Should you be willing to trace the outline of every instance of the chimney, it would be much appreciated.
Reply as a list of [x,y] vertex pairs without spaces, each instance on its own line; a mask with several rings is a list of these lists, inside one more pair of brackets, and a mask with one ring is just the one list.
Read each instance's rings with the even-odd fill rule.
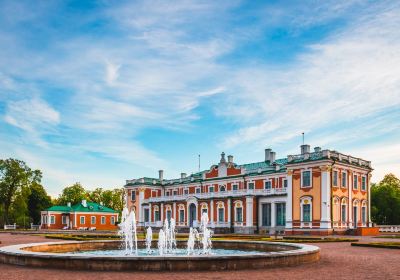
[[71,202],[67,202],[67,207],[71,207]]
[[232,155],[228,155],[228,163],[233,163],[233,156]]
[[182,179],[186,178],[187,174],[185,173],[181,173],[181,179]]
[[270,161],[270,157],[272,150],[273,149],[267,148],[269,149],[265,149],[265,161]]
[[319,153],[317,152],[321,152],[321,147],[315,147],[314,150],[314,152]]
[[271,150],[270,155],[270,163],[276,162],[275,161],[276,155],[276,152],[272,152]]
[[221,158],[220,163],[226,163],[225,157],[225,153],[223,151],[221,154]]
[[87,205],[87,201],[86,200],[82,200],[82,203],[81,203],[83,207],[85,207],[86,209]]
[[311,153],[310,152],[310,145],[306,144],[304,144],[300,146],[301,148],[301,154]]
[[163,181],[163,175],[164,171],[163,170],[159,170],[159,180],[162,181]]

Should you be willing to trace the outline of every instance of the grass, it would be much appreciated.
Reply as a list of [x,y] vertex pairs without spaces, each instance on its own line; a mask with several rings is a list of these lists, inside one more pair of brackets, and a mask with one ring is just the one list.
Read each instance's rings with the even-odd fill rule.
[[369,243],[351,243],[351,246],[370,247],[379,248],[400,249],[400,242],[371,242]]
[[400,239],[400,234],[396,235],[384,235],[373,237],[376,238],[381,238],[386,239],[384,238],[389,239]]

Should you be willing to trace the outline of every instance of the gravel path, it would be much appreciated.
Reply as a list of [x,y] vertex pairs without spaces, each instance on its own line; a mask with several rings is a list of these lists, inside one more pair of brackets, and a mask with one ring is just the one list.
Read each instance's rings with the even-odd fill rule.
[[[169,280],[192,279],[206,280],[209,279],[246,279],[250,280],[261,279],[356,279],[400,279],[400,250],[375,248],[351,247],[349,242],[343,243],[320,243],[312,244],[321,247],[321,260],[317,263],[295,267],[260,270],[231,271],[223,272],[181,272],[177,273],[169,272],[152,272],[148,273],[140,272],[108,272],[74,271],[20,267],[9,265],[0,264],[0,279],[4,280],[19,279],[29,280],[30,279],[60,279],[65,280],[74,279],[97,280],[108,279],[113,280],[136,279],[158,279]],[[24,243],[50,241],[40,236],[22,235],[14,235],[7,233],[0,233],[1,246]],[[375,239],[364,237],[359,240],[364,242],[373,241],[390,241],[385,239]]]

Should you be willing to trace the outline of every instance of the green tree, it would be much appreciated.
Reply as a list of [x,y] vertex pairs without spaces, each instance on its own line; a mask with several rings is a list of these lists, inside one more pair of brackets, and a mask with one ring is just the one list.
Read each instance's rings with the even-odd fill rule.
[[88,198],[87,193],[83,187],[80,183],[75,183],[74,185],[64,188],[62,192],[57,201],[57,203],[61,205],[65,205],[69,202],[71,202],[71,204],[75,204],[80,202],[83,200]]
[[373,184],[371,188],[371,213],[372,219],[375,223],[384,225],[393,224],[397,225],[400,224],[400,180],[393,174],[386,174],[382,181],[377,184]]
[[102,188],[96,188],[95,190],[91,191],[87,191],[87,196],[88,200],[94,202],[98,203],[102,202],[103,190]]
[[10,158],[5,160],[0,160],[0,200],[3,216],[3,223],[9,223],[10,208],[17,196],[23,194],[23,187],[28,188],[33,183],[40,183],[42,176],[41,171],[37,170],[33,170],[28,167],[25,162],[15,159]]
[[30,218],[31,218],[33,223],[35,224],[39,224],[40,223],[41,215],[41,211],[52,206],[52,202],[51,198],[47,193],[43,186],[37,183],[35,183],[31,185],[30,192],[27,199],[27,204]]

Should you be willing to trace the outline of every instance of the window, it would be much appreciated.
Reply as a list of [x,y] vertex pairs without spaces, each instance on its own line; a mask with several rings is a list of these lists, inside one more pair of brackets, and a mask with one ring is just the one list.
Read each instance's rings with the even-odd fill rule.
[[159,210],[155,210],[154,213],[155,221],[160,221],[160,214]]
[[201,193],[201,189],[200,188],[196,188],[196,193]]
[[188,189],[184,189],[184,194],[187,195],[189,194],[189,190]]
[[166,213],[167,219],[169,223],[171,219],[171,213],[172,215],[171,210],[167,210]]
[[302,185],[303,189],[305,187],[311,187],[311,171],[307,170],[308,171],[303,171],[302,174]]
[[366,224],[366,207],[364,206],[361,208],[362,212],[361,214],[362,218],[362,224],[366,225],[364,224]]
[[303,222],[310,222],[311,220],[311,205],[309,204],[304,204],[303,207]]
[[50,224],[55,224],[55,216],[51,215],[50,218]]
[[214,192],[214,186],[210,186],[209,189],[209,191],[210,193]]
[[202,214],[207,213],[208,213],[208,209],[207,208],[203,208],[202,210]]
[[353,175],[353,189],[358,189],[358,176],[357,175]]
[[242,207],[237,207],[236,210],[236,222],[241,223],[243,221],[242,216]]
[[222,222],[220,223],[224,222],[224,208],[218,208],[218,222]]
[[84,216],[80,216],[80,224],[85,224],[85,217]]
[[276,203],[276,226],[285,226],[285,222],[286,220],[285,216],[286,204],[284,203]]
[[133,189],[131,192],[131,199],[133,202],[136,198],[136,193]]
[[115,216],[111,216],[111,225],[114,225],[115,223]]
[[287,188],[288,184],[288,183],[287,179],[284,179],[283,182],[283,187],[286,188]]
[[248,185],[248,189],[253,190],[254,188],[254,182],[249,182]]
[[346,222],[347,218],[346,220],[346,213],[347,213],[346,209],[346,205],[342,205],[341,208],[341,218],[342,222]]
[[173,193],[174,196],[178,195],[178,191],[176,190],[174,190]]
[[170,196],[170,192],[168,190],[166,193],[166,196]]
[[101,216],[101,223],[102,225],[106,224],[106,217],[105,216]]
[[235,191],[239,190],[238,189],[238,185],[237,184],[233,184],[232,186],[232,190]]
[[95,216],[91,216],[91,224],[96,224],[96,217]]
[[265,203],[267,204],[262,204],[262,226],[271,226],[271,204],[269,203]]
[[149,214],[149,209],[147,208],[145,209],[144,210],[144,222],[149,222],[150,221],[149,217],[150,219]]
[[338,184],[338,171],[333,171],[333,186],[337,186]]
[[225,192],[225,190],[226,190],[224,185],[221,185],[219,191],[221,192]]
[[184,221],[185,214],[183,209],[182,209],[180,210],[179,211],[179,222],[183,223]]
[[265,181],[264,185],[265,183],[265,189],[269,190],[270,188],[271,190],[271,182],[272,181],[269,180]]
[[62,224],[67,224],[66,220],[66,216],[62,216]]
[[364,176],[362,176],[362,181],[361,188],[364,192],[366,189],[366,177]]
[[347,187],[347,172],[343,171],[345,172],[342,172],[342,181],[341,179],[342,183],[341,186],[343,187]]

